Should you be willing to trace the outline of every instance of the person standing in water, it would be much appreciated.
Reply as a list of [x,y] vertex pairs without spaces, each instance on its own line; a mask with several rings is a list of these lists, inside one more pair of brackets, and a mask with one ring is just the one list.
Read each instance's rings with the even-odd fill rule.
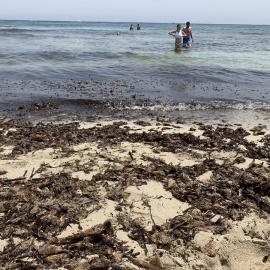
[[134,31],[133,26],[131,23],[130,30],[132,31],[133,29]]
[[182,31],[186,34],[186,37],[183,38],[183,44],[189,47],[192,45],[190,43],[192,39],[192,43],[194,41],[193,39],[192,32],[192,28],[190,26],[190,22],[187,22],[186,24],[186,28],[185,26]]
[[171,31],[170,30],[169,34],[175,37],[175,50],[181,49],[183,45],[183,37],[186,37],[186,34],[182,32],[181,27],[181,26],[179,23],[177,26],[177,30]]
[[141,30],[139,23],[138,25],[137,23],[137,30]]

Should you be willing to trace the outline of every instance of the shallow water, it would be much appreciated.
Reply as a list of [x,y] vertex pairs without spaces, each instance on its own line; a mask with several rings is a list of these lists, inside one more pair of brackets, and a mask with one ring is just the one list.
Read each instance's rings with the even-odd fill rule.
[[[129,31],[130,23],[59,22],[21,21],[0,21],[0,78],[1,82],[0,97],[2,106],[7,105],[19,97],[18,101],[34,97],[39,98],[43,97],[56,96],[68,99],[77,98],[101,100],[107,99],[120,100],[128,110],[146,109],[147,105],[149,110],[180,111],[194,111],[226,109],[247,110],[270,110],[270,26],[244,25],[208,25],[196,24],[192,25],[194,41],[192,48],[185,48],[179,52],[174,52],[174,39],[167,33],[175,28],[176,24],[140,23],[142,31]],[[99,82],[104,87],[85,87],[83,91],[79,91],[72,82],[85,81]],[[123,81],[118,85],[119,91],[112,90],[109,83],[117,84],[118,79]],[[58,87],[48,87],[49,82],[58,82]],[[33,82],[37,87],[32,87]],[[120,35],[115,34],[120,31]]]

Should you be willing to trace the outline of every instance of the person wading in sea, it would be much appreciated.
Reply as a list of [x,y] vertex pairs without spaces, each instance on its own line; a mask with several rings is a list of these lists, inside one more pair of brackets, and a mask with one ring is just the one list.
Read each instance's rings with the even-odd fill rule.
[[194,40],[192,34],[192,28],[190,26],[190,22],[187,22],[186,25],[187,26],[182,29],[182,32],[186,34],[186,37],[183,38],[183,44],[189,47],[192,45],[190,43],[192,39],[192,43]]
[[169,34],[175,37],[175,50],[181,49],[183,45],[183,37],[186,37],[186,34],[182,32],[181,27],[181,26],[179,23],[177,26],[177,30],[171,31],[170,30]]

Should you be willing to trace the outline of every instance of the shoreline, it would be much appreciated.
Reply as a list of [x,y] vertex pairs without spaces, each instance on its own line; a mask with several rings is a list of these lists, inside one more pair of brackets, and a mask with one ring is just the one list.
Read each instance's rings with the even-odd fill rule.
[[250,130],[243,129],[239,124],[231,125],[220,123],[211,126],[205,123],[178,123],[165,118],[157,118],[153,121],[139,119],[127,121],[105,121],[101,119],[92,122],[44,123],[31,123],[20,120],[0,119],[1,154],[1,193],[0,216],[3,229],[1,233],[0,248],[1,267],[42,266],[46,269],[136,269],[188,269],[199,267],[203,269],[268,269],[270,264],[269,256],[270,244],[268,236],[270,232],[269,219],[270,210],[269,187],[270,137],[269,126],[257,125]]
[[[217,83],[193,83],[185,82],[182,86],[180,82],[173,82],[163,79],[153,78],[149,81],[136,79],[129,81],[125,79],[117,80],[95,80],[91,78],[89,80],[39,81],[32,80],[28,81],[1,81],[2,85],[0,92],[0,117],[12,118],[25,120],[35,123],[41,122],[46,123],[51,122],[56,123],[68,121],[95,121],[99,119],[114,120],[122,119],[129,120],[143,119],[147,121],[153,121],[158,118],[171,119],[172,121],[186,123],[191,125],[195,122],[202,122],[206,124],[217,124],[222,123],[232,125],[242,125],[244,129],[249,129],[259,124],[269,126],[270,108],[267,99],[263,103],[265,93],[254,91],[258,96],[253,103],[250,98],[244,103],[242,99],[232,98],[230,101],[228,93],[221,94],[224,85]],[[239,89],[227,86],[227,88],[237,93]]]

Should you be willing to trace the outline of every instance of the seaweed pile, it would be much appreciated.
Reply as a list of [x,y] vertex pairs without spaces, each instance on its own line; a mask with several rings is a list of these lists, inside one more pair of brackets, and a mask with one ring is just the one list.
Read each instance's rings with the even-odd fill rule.
[[[120,264],[125,259],[144,269],[164,269],[163,265],[158,254],[142,259],[132,249],[128,249],[116,236],[115,231],[119,227],[128,234],[130,239],[138,242],[147,256],[148,252],[147,245],[156,244],[160,249],[169,250],[174,240],[181,239],[184,245],[188,245],[198,231],[210,231],[216,234],[224,234],[228,231],[231,221],[240,221],[251,212],[256,212],[262,219],[270,216],[270,136],[266,135],[261,139],[262,147],[244,139],[249,133],[240,127],[234,129],[227,126],[214,127],[199,124],[204,137],[197,137],[189,133],[174,132],[169,134],[154,130],[138,133],[130,131],[130,127],[124,122],[116,122],[110,125],[83,129],[79,128],[79,123],[59,124],[32,124],[27,122],[2,119],[0,123],[0,158],[10,160],[27,153],[52,147],[61,149],[67,155],[72,155],[71,146],[83,143],[98,143],[102,148],[118,145],[123,142],[140,143],[150,146],[158,153],[164,152],[175,153],[189,152],[195,154],[196,150],[206,151],[199,164],[184,167],[167,163],[161,159],[143,155],[142,158],[148,165],[134,162],[134,153],[130,152],[126,160],[113,159],[103,156],[107,161],[121,163],[121,168],[109,168],[94,175],[91,181],[83,181],[72,177],[70,173],[46,174],[46,163],[31,173],[30,177],[22,176],[12,179],[5,178],[6,172],[0,170],[0,231],[1,239],[8,243],[0,254],[0,266],[4,269],[54,269],[61,267],[68,269],[128,269]],[[150,179],[159,182],[177,199],[190,205],[181,215],[176,216],[162,225],[153,224],[152,230],[146,230],[139,222],[128,215],[126,209],[133,206],[126,204],[126,189],[130,186],[144,186]],[[105,187],[107,199],[116,202],[115,210],[117,214],[110,220],[86,230],[81,229],[80,221],[101,207],[100,203],[102,199],[97,191],[100,186]],[[211,156],[214,151],[235,151],[235,157],[220,164]],[[58,237],[70,224],[78,224],[79,232],[69,236]],[[244,163],[247,158],[261,160],[261,163],[252,162],[245,170],[234,165]],[[76,169],[88,173],[91,169],[91,162],[83,165],[77,160]],[[213,172],[209,182],[198,181],[198,177],[209,171]],[[164,130],[179,127],[170,122],[159,122]],[[9,155],[1,155],[1,149],[9,145],[14,147]],[[264,135],[262,128],[257,127],[253,129],[254,135]],[[137,125],[146,126],[151,124],[138,120]],[[151,211],[151,207],[145,199],[144,203]],[[20,243],[16,243],[15,238],[21,238]]]
[[[52,177],[38,178],[32,179],[28,181],[23,180],[3,181],[1,186],[2,190],[1,199],[2,199],[1,208],[6,214],[2,220],[1,225],[1,235],[2,239],[10,238],[10,244],[1,256],[1,264],[5,265],[6,269],[35,269],[40,265],[56,265],[69,263],[87,256],[89,254],[99,254],[101,257],[100,261],[96,259],[90,264],[93,269],[95,269],[93,265],[108,266],[114,249],[121,250],[121,243],[118,242],[113,235],[113,228],[109,221],[93,228],[89,230],[83,231],[75,235],[61,239],[55,237],[71,223],[78,223],[91,212],[86,210],[91,204],[97,206],[97,196],[93,187],[86,182],[74,179],[63,173]],[[20,245],[15,245],[13,240],[16,236],[24,240]],[[35,239],[43,243],[41,247],[35,249],[33,241]],[[24,261],[25,257],[34,259],[30,264]],[[83,195],[77,192],[80,190]]]

